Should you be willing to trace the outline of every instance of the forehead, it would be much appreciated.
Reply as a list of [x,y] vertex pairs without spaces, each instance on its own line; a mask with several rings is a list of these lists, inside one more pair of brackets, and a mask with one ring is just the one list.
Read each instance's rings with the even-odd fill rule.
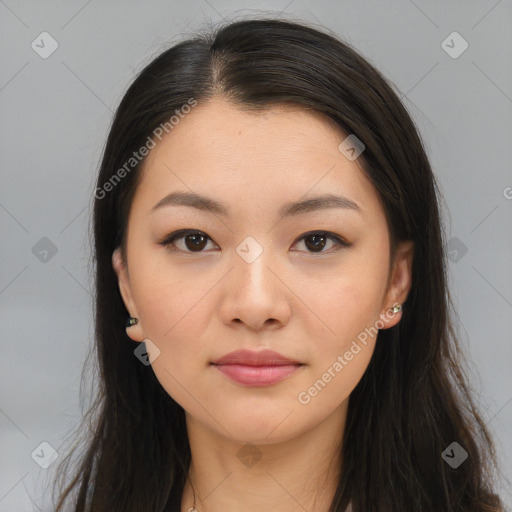
[[219,158],[236,160],[239,152],[248,150],[260,160],[275,158],[280,156],[293,157],[292,152],[303,151],[328,151],[338,156],[338,144],[346,136],[335,122],[325,115],[313,110],[293,104],[281,104],[258,110],[236,106],[222,99],[212,99],[206,103],[194,107],[189,114],[183,116],[151,153],[147,163],[155,158],[162,157],[162,152],[173,153],[173,158],[179,158],[178,151],[184,154],[195,153],[200,157],[207,153]]
[[365,209],[379,199],[357,160],[349,161],[337,147],[347,136],[332,119],[318,112],[296,105],[275,105],[263,111],[244,110],[223,100],[216,99],[192,108],[150,152],[144,163],[135,200],[152,201],[151,207],[165,195],[176,190],[196,192],[220,198],[226,203],[237,202],[249,206],[258,197],[260,206],[265,203],[279,206],[284,202],[298,199],[303,196],[339,192],[361,205]]

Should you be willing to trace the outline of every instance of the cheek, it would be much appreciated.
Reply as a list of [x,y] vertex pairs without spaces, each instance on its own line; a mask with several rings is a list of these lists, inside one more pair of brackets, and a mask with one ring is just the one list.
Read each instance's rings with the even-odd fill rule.
[[369,362],[375,346],[377,331],[375,327],[375,319],[378,314],[378,297],[375,286],[370,286],[360,281],[349,279],[340,283],[322,298],[321,302],[316,305],[320,317],[329,328],[321,337],[309,332],[311,341],[316,340],[314,351],[314,363],[311,368],[315,378],[321,379],[325,383],[329,382],[329,391],[325,393],[323,399],[329,401],[328,397],[341,399],[349,395],[364,373]]
[[175,333],[181,329],[184,323],[190,325],[190,318],[198,313],[194,310],[202,300],[205,290],[214,285],[214,276],[211,276],[211,285],[204,279],[199,280],[190,266],[185,264],[173,265],[171,257],[167,254],[165,248],[153,246],[147,241],[139,247],[133,247],[133,272],[130,279],[132,292],[146,337],[164,345],[161,349],[171,342]]
[[318,338],[335,346],[345,343],[367,327],[374,325],[381,312],[381,302],[387,276],[387,260],[374,258],[372,253],[366,253],[358,250],[345,259],[342,265],[317,274],[312,278],[296,280],[294,290],[309,309],[312,315],[311,327],[318,326]]
[[386,282],[388,261],[385,245],[384,248],[369,247],[364,250],[354,251],[336,271],[332,271],[309,283],[309,295],[305,285],[298,293],[305,301],[309,309],[314,313],[309,324],[308,337],[313,345],[312,352],[314,361],[311,367],[312,378],[302,390],[305,394],[303,403],[310,400],[320,407],[340,402],[349,396],[364,374],[371,359],[376,342],[379,324],[376,324],[381,312],[381,302]]
[[317,312],[322,322],[315,319],[311,326],[316,325],[321,328],[307,330],[312,358],[308,378],[301,383],[301,387],[297,393],[296,399],[305,414],[313,414],[318,418],[348,398],[365,373],[371,359],[376,343],[378,331],[375,324],[379,314],[379,289],[370,275],[359,278],[352,274],[330,283],[324,294],[319,294],[311,309]]
[[159,277],[145,280],[143,285],[138,288],[138,307],[143,325],[145,337],[153,342],[158,347],[159,353],[157,358],[152,361],[152,368],[158,380],[169,396],[184,407],[190,408],[190,392],[196,388],[198,376],[207,362],[208,347],[200,347],[207,328],[207,320],[211,317],[205,309],[208,305],[205,300],[203,287],[193,283],[187,284],[177,284],[180,278],[170,279],[168,275]]
[[159,354],[152,364],[153,370],[158,380],[169,395],[180,404],[188,404],[191,398],[186,391],[196,388],[198,375],[208,366],[212,347],[207,345],[213,340],[204,335],[211,331],[215,285],[220,277],[213,273],[200,275],[191,268],[187,269],[164,265],[155,258],[152,264],[144,264],[144,270],[133,278],[137,310],[140,315],[145,338],[151,340],[159,349]]

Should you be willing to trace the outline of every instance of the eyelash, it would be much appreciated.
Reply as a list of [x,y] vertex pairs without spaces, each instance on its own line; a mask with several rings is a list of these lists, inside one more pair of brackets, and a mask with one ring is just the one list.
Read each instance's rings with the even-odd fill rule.
[[[197,251],[193,251],[177,249],[171,249],[169,246],[173,244],[177,240],[183,238],[188,235],[201,235],[213,241],[206,233],[195,230],[179,230],[169,235],[158,243],[166,248],[171,252],[175,253],[179,252],[189,254],[199,254],[205,252],[204,250]],[[303,235],[294,242],[294,244],[315,235],[320,235],[334,242],[338,245],[338,249],[334,253],[344,247],[349,247],[351,244],[347,242],[342,238],[335,234],[327,231],[311,231]],[[329,254],[329,252],[323,251],[316,252],[312,251],[305,251],[311,254]]]

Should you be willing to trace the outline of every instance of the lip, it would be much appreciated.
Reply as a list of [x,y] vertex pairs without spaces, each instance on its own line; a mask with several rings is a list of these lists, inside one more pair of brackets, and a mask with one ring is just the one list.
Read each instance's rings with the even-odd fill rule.
[[263,350],[257,352],[245,349],[235,351],[231,352],[212,362],[212,364],[221,365],[228,364],[232,364],[252,366],[268,366],[291,365],[296,365],[301,364],[300,362],[286,357],[277,352],[270,350]]
[[274,351],[266,350],[256,352],[249,350],[238,350],[227,354],[211,363],[221,372],[229,378],[241,384],[252,386],[267,386],[281,381],[289,377],[304,365],[297,361],[286,357]]

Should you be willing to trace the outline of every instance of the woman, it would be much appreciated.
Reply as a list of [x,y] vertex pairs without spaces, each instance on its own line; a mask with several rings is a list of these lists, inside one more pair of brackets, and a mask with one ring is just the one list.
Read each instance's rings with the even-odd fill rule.
[[237,510],[391,512],[503,511],[503,505],[493,492],[491,480],[495,457],[491,438],[472,401],[460,364],[457,339],[449,317],[451,304],[446,281],[445,239],[440,220],[437,185],[417,131],[401,102],[381,74],[348,45],[329,34],[302,24],[273,19],[231,22],[210,35],[199,35],[162,53],[142,71],[124,95],[110,130],[95,190],[96,335],[101,385],[94,407],[94,432],[76,475],[59,499],[58,511],[74,488],[74,511],[232,511]]

